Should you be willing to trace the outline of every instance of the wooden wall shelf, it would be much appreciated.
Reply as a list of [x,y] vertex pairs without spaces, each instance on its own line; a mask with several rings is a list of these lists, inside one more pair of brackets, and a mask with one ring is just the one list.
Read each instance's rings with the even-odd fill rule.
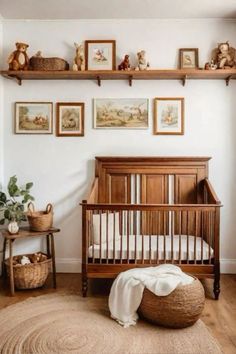
[[72,71],[0,71],[1,75],[6,78],[16,80],[19,85],[21,85],[23,80],[93,80],[97,82],[100,87],[102,80],[127,80],[131,87],[133,80],[180,80],[184,86],[187,80],[225,80],[227,87],[231,79],[236,79],[236,69],[208,70],[195,70],[189,69],[187,70],[158,70],[136,71],[84,71],[80,72]]

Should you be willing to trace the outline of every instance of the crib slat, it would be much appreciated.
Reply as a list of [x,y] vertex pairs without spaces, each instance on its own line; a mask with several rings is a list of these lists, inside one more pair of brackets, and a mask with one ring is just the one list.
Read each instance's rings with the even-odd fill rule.
[[121,211],[121,221],[120,225],[121,227],[121,231],[120,246],[120,261],[121,265],[123,263],[122,259],[123,245],[123,211]]
[[152,219],[153,215],[151,211],[149,214],[150,214],[149,220],[151,221],[151,226],[149,230],[149,264],[151,264],[151,239],[152,229],[153,217]]
[[166,213],[167,212],[163,211],[163,219],[164,231],[163,229],[164,233],[163,233],[164,235],[164,261],[166,264]]
[[144,238],[143,234],[142,219],[145,212],[142,212],[140,216],[140,231],[142,240],[141,243],[142,241],[141,254],[141,261],[143,265],[144,262]]
[[99,237],[100,241],[99,246],[99,251],[100,263],[102,263],[102,212],[100,209],[99,214]]
[[181,249],[182,241],[181,235],[182,229],[181,231],[182,227],[181,229],[182,221],[182,211],[180,211],[179,214],[179,264],[181,264],[181,251],[182,253]]
[[194,264],[196,264],[196,244],[198,233],[198,212],[196,211],[195,227],[194,243]]
[[[90,238],[92,238],[91,242],[92,242],[92,263],[94,263],[94,233],[91,231],[93,231],[92,228],[93,212],[94,211],[90,211],[90,218],[89,216],[90,221],[89,230]],[[91,236],[92,234],[92,237]]]
[[106,211],[106,263],[108,263],[108,249],[109,251],[108,236],[109,236],[108,233],[108,223],[109,225],[108,220],[108,211]]
[[130,226],[130,212],[128,209],[127,214],[127,262],[129,265],[129,242]]
[[115,232],[116,228],[116,224],[115,211],[113,211],[113,265],[115,262],[115,251],[116,249],[115,244],[116,238],[115,240],[116,235]]
[[158,233],[156,237],[157,237],[156,242],[156,261],[158,265],[159,263],[159,243],[160,227],[160,221],[161,223],[160,216],[160,211],[155,212],[157,213],[158,227]]
[[211,224],[212,226],[211,221],[211,212],[208,212],[208,262],[210,265],[211,261],[211,245],[210,247],[211,243]]
[[173,248],[174,236],[174,211],[171,211],[171,261],[173,265],[174,261],[174,252]]
[[205,222],[204,222],[205,220],[204,215],[205,217],[203,210],[201,213],[201,263],[203,263],[203,237],[205,229]]
[[189,216],[189,212],[187,211],[186,219],[186,223],[187,239],[187,264],[189,264],[189,223],[190,219]]

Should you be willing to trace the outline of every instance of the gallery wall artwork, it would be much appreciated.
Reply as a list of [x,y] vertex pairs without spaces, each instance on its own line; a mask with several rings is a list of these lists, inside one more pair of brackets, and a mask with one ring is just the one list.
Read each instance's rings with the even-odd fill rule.
[[99,99],[94,99],[94,128],[113,129],[147,129],[149,125],[148,117],[149,105],[148,99],[144,98],[103,98]]
[[53,106],[51,102],[16,102],[15,105],[15,118],[14,116],[15,122],[15,134],[52,134],[53,130]]
[[57,105],[56,129],[56,131],[57,136],[84,136],[84,103],[80,102],[74,102],[70,103],[66,102],[58,102]]
[[196,48],[181,48],[179,51],[179,68],[182,69],[198,69],[199,67],[198,53],[198,49]]
[[86,40],[85,43],[85,66],[86,70],[115,70],[116,68],[116,42],[113,40]]
[[159,135],[184,135],[184,100],[183,96],[178,98],[154,98],[154,134]]

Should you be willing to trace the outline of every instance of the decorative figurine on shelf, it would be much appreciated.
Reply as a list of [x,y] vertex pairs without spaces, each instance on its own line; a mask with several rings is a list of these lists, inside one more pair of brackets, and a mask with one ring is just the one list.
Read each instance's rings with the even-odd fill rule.
[[12,52],[8,59],[9,69],[10,70],[19,71],[24,70],[28,70],[29,66],[29,60],[28,56],[26,52],[27,48],[29,47],[28,44],[18,42],[16,43],[16,47],[17,49],[13,52]]
[[217,68],[217,64],[214,64],[214,60],[211,60],[210,64],[208,61],[205,65],[205,70],[216,70]]
[[137,70],[147,70],[150,66],[149,62],[147,62],[146,57],[146,51],[142,50],[141,51],[137,53],[138,61],[138,66],[134,69]]
[[235,61],[236,59],[236,49],[232,47],[231,48],[228,41],[224,43],[220,43],[217,48],[213,50],[213,52],[212,59],[219,69],[229,69],[235,67],[236,63]]
[[74,45],[76,49],[76,55],[74,59],[73,70],[76,71],[84,71],[85,69],[85,65],[84,50],[84,46],[81,44],[80,46],[79,44],[75,42]]
[[123,70],[127,71],[131,69],[131,68],[129,60],[129,55],[126,54],[123,60],[118,66],[118,70]]

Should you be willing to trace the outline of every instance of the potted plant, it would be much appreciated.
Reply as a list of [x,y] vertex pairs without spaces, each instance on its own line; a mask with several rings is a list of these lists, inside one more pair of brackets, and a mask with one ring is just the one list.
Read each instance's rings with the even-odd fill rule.
[[8,195],[0,190],[0,211],[1,215],[0,220],[0,224],[3,225],[7,219],[9,222],[8,229],[10,233],[17,233],[19,229],[18,224],[22,221],[26,221],[27,219],[25,213],[25,206],[27,202],[35,200],[30,194],[30,190],[34,184],[32,182],[26,183],[25,187],[19,187],[17,184],[17,176],[12,176],[9,180],[7,187]]

